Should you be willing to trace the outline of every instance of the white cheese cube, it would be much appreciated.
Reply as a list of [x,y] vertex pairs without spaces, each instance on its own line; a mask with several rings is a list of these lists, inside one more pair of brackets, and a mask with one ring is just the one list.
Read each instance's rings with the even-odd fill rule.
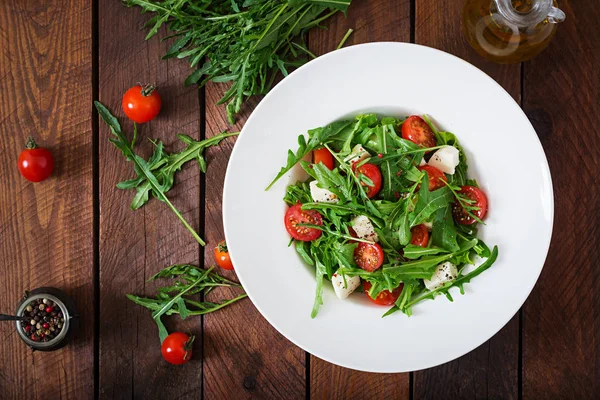
[[359,144],[357,144],[352,150],[350,154],[344,159],[344,161],[352,165],[353,164],[358,163],[366,159],[371,157],[371,154]]
[[360,215],[352,219],[350,223],[358,238],[376,242],[378,241],[378,237],[375,231],[374,227],[368,217]]
[[450,262],[445,262],[438,265],[430,280],[425,279],[424,283],[427,289],[431,291],[441,287],[447,282],[457,279],[458,271],[456,265]]
[[340,274],[334,273],[332,279],[332,283],[336,296],[341,300],[345,299],[359,286],[361,282],[360,277],[356,276],[351,277],[346,275],[344,283],[344,277]]
[[443,172],[451,175],[454,174],[456,166],[459,164],[459,150],[452,146],[445,146],[435,152],[429,160],[428,164],[438,169]]
[[332,192],[326,189],[318,187],[318,181],[314,180],[309,183],[310,191],[312,199],[316,202],[335,203],[339,203],[339,198]]

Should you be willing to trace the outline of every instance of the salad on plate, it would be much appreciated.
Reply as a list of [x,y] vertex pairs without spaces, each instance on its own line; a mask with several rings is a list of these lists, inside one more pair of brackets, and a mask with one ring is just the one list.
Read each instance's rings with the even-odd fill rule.
[[[410,316],[414,305],[442,294],[452,301],[450,289],[457,286],[464,295],[463,285],[490,267],[498,256],[497,246],[491,249],[477,236],[477,227],[482,224],[488,211],[488,199],[476,180],[467,178],[467,158],[456,136],[450,132],[438,131],[426,115],[403,118],[365,114],[352,119],[337,121],[326,126],[310,130],[307,137],[299,135],[297,152],[289,151],[287,162],[267,189],[299,163],[310,178],[287,187],[284,200],[289,206],[284,218],[284,223],[297,252],[304,261],[316,269],[316,291],[312,317],[316,316],[321,305],[324,280],[330,281],[337,297],[343,300],[360,287],[371,301],[379,305],[391,306],[384,316],[400,311]],[[311,153],[313,162],[304,161]]]

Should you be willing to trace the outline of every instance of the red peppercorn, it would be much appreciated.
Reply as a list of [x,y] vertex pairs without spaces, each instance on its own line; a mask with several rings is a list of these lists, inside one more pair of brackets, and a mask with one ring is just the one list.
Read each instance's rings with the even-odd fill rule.
[[42,332],[40,335],[40,338],[44,338],[45,336],[44,332],[43,334]]
[[28,332],[31,330],[31,325],[26,325],[25,327],[25,331]]
[[53,311],[53,307],[50,306],[45,309],[45,310],[47,313],[51,313]]
[[381,159],[382,157],[383,159],[383,154],[380,153],[376,156]]
[[44,329],[48,329],[50,325],[47,323],[45,323],[42,325]]
[[34,334],[31,335],[31,340],[36,341],[38,340],[37,336]]

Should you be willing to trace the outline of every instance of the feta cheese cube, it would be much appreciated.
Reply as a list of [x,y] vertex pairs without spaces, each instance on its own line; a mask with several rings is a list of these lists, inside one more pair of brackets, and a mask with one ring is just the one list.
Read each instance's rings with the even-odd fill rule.
[[441,287],[447,282],[457,279],[458,271],[456,266],[452,263],[447,261],[437,266],[430,280],[425,279],[424,283],[427,289],[431,291]]

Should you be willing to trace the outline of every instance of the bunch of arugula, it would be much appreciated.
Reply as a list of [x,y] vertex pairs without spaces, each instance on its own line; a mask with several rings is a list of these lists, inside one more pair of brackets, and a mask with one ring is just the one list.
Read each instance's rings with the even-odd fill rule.
[[231,86],[217,104],[227,104],[228,118],[232,124],[245,99],[253,95],[264,94],[272,87],[278,70],[286,77],[289,69],[297,67],[306,62],[307,56],[315,57],[306,47],[304,33],[339,11],[345,12],[352,0],[162,0],[123,0],[126,6],[139,6],[143,13],[150,12],[155,14],[146,24],[149,29],[146,40],[158,33],[162,25],[166,24],[172,34],[163,39],[176,38],[164,58],[188,58],[192,68],[198,68],[186,79],[185,84],[204,85],[208,82],[231,82]]
[[230,133],[223,133],[202,141],[196,141],[185,135],[178,135],[178,138],[187,146],[182,151],[170,154],[164,151],[163,142],[157,141],[152,156],[146,161],[135,153],[134,148],[137,137],[137,126],[134,122],[134,130],[133,137],[130,142],[121,129],[120,123],[101,102],[95,101],[94,103],[101,118],[109,126],[114,137],[109,139],[123,154],[128,160],[134,162],[134,170],[137,177],[118,183],[116,188],[123,189],[136,189],[136,194],[131,203],[131,209],[136,210],[148,202],[150,194],[166,204],[173,212],[198,242],[204,247],[205,243],[165,195],[173,186],[176,172],[180,171],[183,165],[189,161],[196,160],[202,173],[206,172],[207,165],[203,153],[206,148],[217,145],[226,137],[238,135],[240,132]]
[[[424,115],[434,131],[437,147],[423,148],[398,136],[403,120],[391,117],[378,118],[375,114],[359,115],[355,120],[342,120],[308,132],[308,141],[302,134],[298,139],[299,148],[294,152],[289,150],[287,162],[267,189],[298,163],[320,186],[333,192],[339,199],[337,204],[312,202],[308,182],[301,182],[288,186],[284,200],[289,206],[301,202],[303,209],[319,210],[323,217],[323,226],[306,225],[324,231],[317,240],[310,242],[295,241],[296,250],[305,262],[315,267],[317,286],[312,316],[316,316],[322,301],[323,282],[326,276],[330,281],[335,272],[344,276],[358,276],[372,284],[369,293],[373,299],[383,290],[393,291],[402,284],[403,289],[396,303],[384,316],[399,310],[411,316],[413,305],[441,294],[452,300],[449,289],[457,286],[463,294],[463,285],[490,267],[497,257],[497,246],[492,250],[478,237],[475,226],[455,225],[452,215],[452,203],[459,202],[473,218],[472,211],[477,210],[471,200],[460,193],[460,185],[477,185],[476,181],[467,179],[467,159],[456,137],[451,133],[438,131]],[[368,272],[356,267],[352,256],[358,240],[350,236],[350,220],[357,215],[366,215],[374,226],[385,255],[384,265],[375,272]],[[429,191],[429,176],[416,168],[427,153],[447,145],[455,146],[459,151],[459,162],[454,175],[447,175],[446,185],[434,191]],[[355,170],[344,160],[357,143],[378,156],[361,161],[378,165],[382,174],[382,190],[375,199],[368,199],[361,183],[369,180],[364,176],[355,174]],[[460,269],[458,278],[433,291],[428,291],[423,284],[423,279],[430,279],[437,266],[446,261],[454,263]],[[337,161],[338,166],[331,171],[322,164],[308,164],[301,159],[315,149],[324,146],[330,150]],[[428,221],[433,225],[429,247],[411,246],[411,228]],[[475,255],[487,260],[470,272],[464,268],[475,263]]]
[[168,267],[151,277],[148,281],[152,281],[162,278],[180,279],[170,286],[158,288],[155,298],[148,298],[127,294],[128,299],[152,311],[152,316],[158,327],[160,343],[169,335],[161,319],[163,315],[179,314],[182,319],[195,315],[202,315],[216,311],[246,297],[246,292],[231,299],[222,301],[217,303],[198,300],[194,300],[191,296],[198,295],[205,295],[217,287],[242,287],[237,283],[226,279],[213,272],[212,269],[204,270],[188,264],[176,265]]

